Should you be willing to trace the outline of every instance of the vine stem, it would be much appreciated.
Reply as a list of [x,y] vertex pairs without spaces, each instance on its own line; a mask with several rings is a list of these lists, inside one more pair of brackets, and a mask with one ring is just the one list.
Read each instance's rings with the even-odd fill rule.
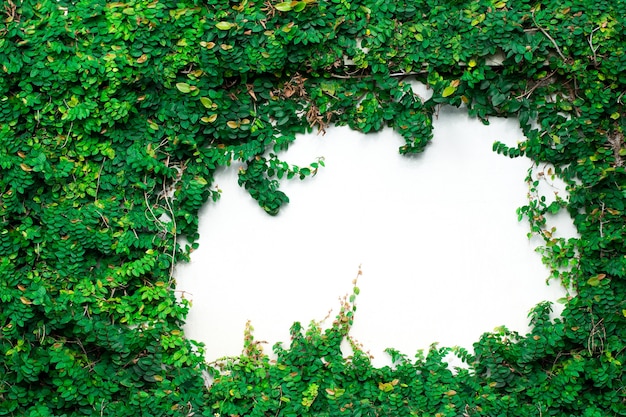
[[594,65],[597,65],[597,57],[596,52],[599,46],[600,45],[594,46],[593,41],[593,36],[596,31],[601,29],[600,25],[599,27],[594,28],[589,36],[588,41],[591,50],[593,54],[593,59]]
[[[346,75],[334,74],[330,74],[332,78],[343,79],[357,79],[366,78],[372,76],[372,74],[364,75],[363,74],[359,75]],[[389,77],[404,77],[417,75],[426,74],[426,71],[414,71],[412,72],[403,72],[393,73],[389,74]]]
[[411,76],[415,75],[426,74],[427,72],[423,70],[421,71],[417,71],[402,73],[393,73],[388,76],[392,77],[398,77]]
[[368,77],[370,75],[343,75],[335,74],[331,74],[330,73],[331,77],[339,79],[359,79]]
[[173,247],[171,257],[172,258],[169,272],[170,278],[170,283],[173,279],[174,270],[175,264],[175,260],[177,241],[177,227],[175,218],[175,214],[169,200],[166,196],[165,201],[168,209],[172,216],[173,230]]
[[526,91],[522,94],[514,98],[518,100],[524,98],[529,98],[536,89],[543,85],[545,85],[550,81],[551,77],[555,74],[557,70],[554,71],[544,78],[540,80],[532,87],[527,91]]
[[101,175],[106,158],[105,158],[102,163],[98,173],[97,180],[96,189],[94,198],[94,202],[98,201],[97,200],[100,185],[100,181]]
[[555,48],[556,48],[557,52],[562,59],[563,61],[567,61],[566,57],[564,56],[554,38],[549,35],[546,30],[539,25],[535,18],[534,11],[531,15],[533,21],[536,27],[551,41]]

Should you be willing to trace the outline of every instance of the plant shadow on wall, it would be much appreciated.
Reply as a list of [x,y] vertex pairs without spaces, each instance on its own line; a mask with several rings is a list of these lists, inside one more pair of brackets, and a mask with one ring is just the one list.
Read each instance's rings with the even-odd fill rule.
[[[624,99],[626,70],[623,1],[542,2],[538,3],[497,1],[389,3],[376,1],[217,2],[196,0],[111,2],[89,0],[32,2],[8,0],[0,12],[0,202],[0,414],[13,416],[246,415],[618,416],[626,414],[623,366],[626,335],[624,217],[625,188]],[[570,200],[549,204],[532,195],[519,214],[530,221],[531,232],[545,239],[543,254],[554,275],[576,291],[559,320],[549,320],[550,305],[540,304],[531,312],[531,332],[524,336],[506,331],[484,335],[474,346],[474,353],[455,352],[471,366],[453,374],[442,359],[449,349],[435,347],[412,360],[392,351],[395,366],[376,370],[357,346],[352,357],[342,358],[338,341],[347,336],[355,304],[349,297],[330,329],[293,327],[290,348],[276,347],[277,362],[269,361],[249,338],[244,355],[226,362],[222,373],[204,363],[202,345],[186,339],[181,331],[189,305],[176,299],[172,266],[190,256],[177,240],[184,236],[196,246],[198,210],[206,200],[220,198],[212,183],[214,171],[236,160],[244,163],[239,182],[268,214],[275,214],[288,199],[277,183],[283,177],[307,177],[319,167],[293,167],[276,157],[301,133],[333,123],[369,133],[390,125],[406,139],[401,154],[422,152],[432,137],[432,113],[438,104],[461,105],[486,123],[491,116],[518,117],[527,140],[512,148],[496,142],[494,150],[512,157],[525,154],[538,163],[550,161],[569,188]],[[572,216],[581,239],[554,238],[544,222],[547,214],[564,209]],[[408,76],[430,85],[434,96],[424,101],[411,91]],[[202,372],[213,372],[216,380],[207,391]],[[497,52],[505,59],[495,68],[486,62]]]

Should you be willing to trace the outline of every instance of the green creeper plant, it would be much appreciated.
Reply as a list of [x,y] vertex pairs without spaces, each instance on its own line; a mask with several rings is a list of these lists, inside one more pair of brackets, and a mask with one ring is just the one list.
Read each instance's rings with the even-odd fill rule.
[[[257,1],[177,0],[37,0],[4,0],[0,16],[0,415],[19,416],[227,415],[232,416],[369,416],[388,415],[445,416],[626,416],[623,363],[626,335],[624,217],[625,186],[624,101],[626,67],[623,2],[497,0],[388,2],[380,0]],[[177,291],[172,269],[198,246],[198,209],[221,196],[212,179],[216,170],[240,164],[239,182],[268,214],[276,214],[289,198],[279,189],[282,179],[315,175],[323,160],[304,167],[291,166],[277,156],[302,133],[341,124],[366,133],[390,126],[406,140],[399,150],[403,155],[426,151],[432,137],[432,118],[440,105],[462,106],[485,123],[492,117],[516,117],[527,139],[514,148],[495,142],[493,150],[511,157],[527,156],[537,164],[550,163],[568,187],[569,198],[548,204],[536,194],[539,179],[529,176],[529,202],[517,212],[530,223],[530,233],[545,239],[542,255],[552,274],[572,290],[561,318],[550,320],[550,305],[542,303],[530,312],[531,332],[524,336],[505,329],[483,335],[472,350],[435,346],[410,358],[390,348],[394,366],[376,369],[355,341],[351,357],[341,355],[341,341],[348,339],[357,289],[345,302],[330,327],[293,325],[291,346],[275,346],[275,361],[262,353],[248,332],[243,355],[217,364],[205,364],[202,345],[185,337],[182,328],[190,303]],[[571,216],[581,238],[556,239],[545,218],[563,209]],[[434,94],[426,100],[412,91],[411,81],[426,83]],[[468,367],[450,370],[444,358],[451,352],[460,357]]]

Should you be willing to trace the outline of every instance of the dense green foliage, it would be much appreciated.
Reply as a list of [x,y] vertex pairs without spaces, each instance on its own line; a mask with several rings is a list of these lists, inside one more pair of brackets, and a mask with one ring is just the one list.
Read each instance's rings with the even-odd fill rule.
[[[266,416],[626,416],[626,388],[622,364],[626,358],[625,144],[626,38],[623,0],[548,1],[500,0],[459,1],[313,0],[293,1],[130,0],[124,3],[101,0],[2,0],[0,20],[0,416],[189,416],[193,415]],[[472,351],[454,350],[469,366],[451,373],[443,359],[450,349],[435,347],[413,359],[390,351],[396,365],[376,370],[356,344],[351,358],[341,357],[340,342],[349,336],[357,287],[329,328],[293,326],[291,347],[276,347],[277,360],[269,360],[248,333],[244,355],[213,366],[204,363],[202,346],[185,338],[181,329],[189,305],[177,296],[172,273],[175,263],[189,258],[189,249],[179,247],[178,238],[197,242],[198,209],[207,201],[220,198],[212,180],[216,170],[241,160],[240,182],[270,215],[289,199],[279,189],[279,179],[312,175],[321,163],[305,167],[290,166],[277,157],[301,132],[340,123],[367,133],[390,125],[407,140],[400,153],[423,152],[432,137],[432,115],[440,104],[462,106],[487,123],[491,116],[518,117],[527,140],[514,149],[496,142],[494,150],[512,157],[523,155],[556,165],[554,173],[568,183],[570,198],[549,204],[535,193],[539,179],[529,176],[530,200],[518,213],[530,221],[531,232],[544,238],[543,256],[554,277],[574,289],[561,319],[549,320],[550,305],[540,303],[531,314],[532,333],[523,336],[505,330],[481,337]],[[546,217],[564,208],[573,217],[580,239],[554,238],[546,223]],[[409,80],[424,81],[435,93],[426,101],[412,92]],[[502,66],[487,64],[494,53],[503,55]],[[209,390],[204,386],[207,373],[215,378]]]

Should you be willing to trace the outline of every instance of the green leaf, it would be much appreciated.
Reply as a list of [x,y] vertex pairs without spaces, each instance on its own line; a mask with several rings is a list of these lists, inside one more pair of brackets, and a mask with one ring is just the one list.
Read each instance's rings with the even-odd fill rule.
[[497,94],[495,94],[492,98],[492,104],[495,106],[497,106],[503,103],[506,99],[507,98],[506,95],[499,93]]
[[606,277],[606,274],[599,274],[597,275],[592,277],[587,280],[587,284],[594,287],[600,284],[600,281]]
[[292,2],[283,2],[276,4],[274,7],[278,10],[284,12],[286,12],[292,10]]
[[205,97],[201,97],[200,100],[203,106],[207,108],[212,108],[213,104],[213,101],[209,98]]
[[456,91],[457,87],[452,86],[448,86],[443,90],[442,97],[448,97],[452,95]]
[[225,31],[229,30],[234,27],[236,26],[236,24],[229,22],[224,21],[220,21],[215,25],[217,29]]
[[189,84],[180,82],[176,84],[176,88],[183,93],[189,93],[191,90],[191,88]]
[[205,116],[200,119],[202,121],[206,123],[214,123],[218,116],[217,114],[213,114],[209,116]]
[[305,9],[306,5],[306,2],[302,1],[298,1],[300,2],[297,2],[293,9],[296,12],[300,12]]

